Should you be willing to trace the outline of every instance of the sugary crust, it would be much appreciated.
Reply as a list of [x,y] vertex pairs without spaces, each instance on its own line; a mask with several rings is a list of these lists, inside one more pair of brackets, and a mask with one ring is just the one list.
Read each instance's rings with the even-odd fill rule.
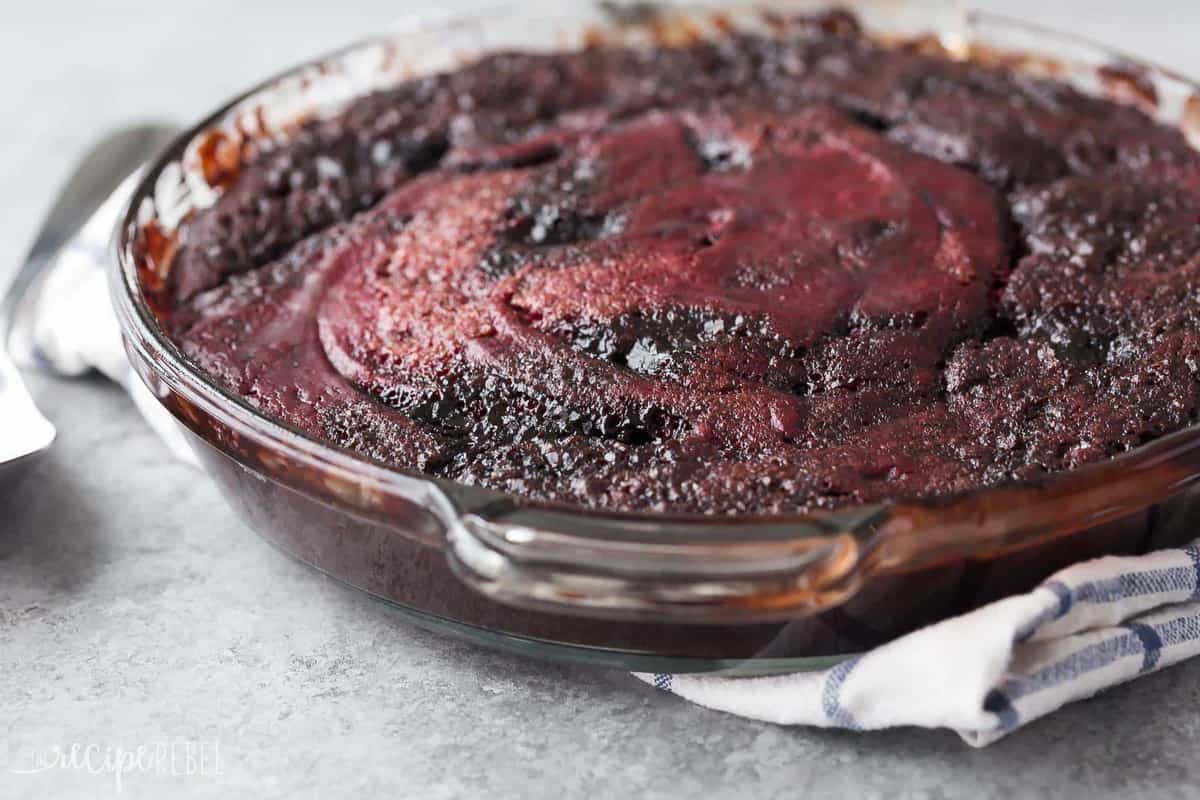
[[1200,161],[1180,136],[1134,110],[994,67],[877,45],[850,30],[812,31],[786,41],[752,37],[648,51],[603,48],[568,54],[491,56],[472,66],[360,99],[339,117],[305,126],[291,142],[257,156],[215,205],[189,222],[171,273],[171,330],[191,359],[266,412],[384,463],[516,493],[603,508],[721,513],[767,513],[963,491],[1101,460],[1196,421],[1200,383]]

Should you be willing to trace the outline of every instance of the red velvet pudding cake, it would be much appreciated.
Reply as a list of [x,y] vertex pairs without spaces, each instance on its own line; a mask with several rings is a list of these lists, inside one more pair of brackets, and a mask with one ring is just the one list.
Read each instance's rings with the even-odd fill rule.
[[721,41],[645,49],[600,46],[578,52],[492,55],[463,68],[372,94],[257,151],[218,200],[184,225],[163,298],[169,332],[189,359],[271,417],[389,466],[530,497],[592,508],[715,514],[771,514],[905,498],[941,496],[1072,468],[1111,457],[1196,422],[1200,392],[1200,159],[1182,136],[1136,109],[1005,68],[872,40],[847,17],[833,16],[781,38],[737,34]]

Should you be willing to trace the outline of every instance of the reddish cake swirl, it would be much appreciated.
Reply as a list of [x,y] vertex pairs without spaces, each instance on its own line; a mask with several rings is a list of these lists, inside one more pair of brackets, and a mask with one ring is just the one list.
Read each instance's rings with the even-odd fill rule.
[[607,508],[735,513],[779,511],[954,492],[1092,462],[1191,423],[1198,407],[1200,202],[1197,158],[1177,134],[1126,108],[990,67],[884,47],[840,29],[782,41],[754,38],[646,52],[612,49],[543,56],[506,55],[366,98],[253,161],[216,205],[192,221],[172,273],[172,329],[188,356],[270,415],[387,464],[517,493]]

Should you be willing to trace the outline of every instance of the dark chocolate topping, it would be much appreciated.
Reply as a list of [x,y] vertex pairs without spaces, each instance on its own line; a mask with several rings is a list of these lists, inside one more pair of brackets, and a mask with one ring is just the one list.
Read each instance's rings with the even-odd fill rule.
[[614,509],[763,513],[956,492],[1069,468],[1113,455],[1194,422],[1200,397],[1200,160],[1179,134],[1126,107],[999,68],[875,44],[838,27],[780,41],[753,37],[649,51],[603,48],[568,54],[491,56],[472,66],[362,98],[336,118],[307,125],[288,142],[256,155],[216,204],[190,221],[171,273],[171,329],[190,358],[270,415],[387,464],[540,498]]

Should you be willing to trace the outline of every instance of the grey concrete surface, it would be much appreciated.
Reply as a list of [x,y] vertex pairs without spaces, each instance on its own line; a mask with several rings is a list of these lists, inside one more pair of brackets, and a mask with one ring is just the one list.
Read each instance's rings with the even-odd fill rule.
[[[19,482],[0,485],[0,798],[481,797],[910,797],[915,798],[1188,797],[1200,795],[1200,663],[1185,664],[1073,706],[986,750],[972,751],[947,732],[900,731],[868,735],[788,729],[738,720],[661,695],[622,674],[540,663],[489,652],[412,628],[388,609],[293,562],[246,532],[201,475],[172,461],[115,388],[95,379],[70,383],[39,377],[33,390],[62,433],[53,451]],[[0,46],[0,276],[16,261],[75,154],[105,127],[146,114],[188,120],[246,82],[402,13],[404,3],[356,0],[328,4],[215,2],[184,4],[47,0],[4,8]],[[995,4],[1087,32],[1200,73],[1200,56],[1193,46],[1200,10],[1184,2]],[[168,754],[117,779],[102,761],[140,746]],[[63,768],[52,755],[75,744],[92,749],[94,771]],[[36,756],[47,769],[25,775]]]

